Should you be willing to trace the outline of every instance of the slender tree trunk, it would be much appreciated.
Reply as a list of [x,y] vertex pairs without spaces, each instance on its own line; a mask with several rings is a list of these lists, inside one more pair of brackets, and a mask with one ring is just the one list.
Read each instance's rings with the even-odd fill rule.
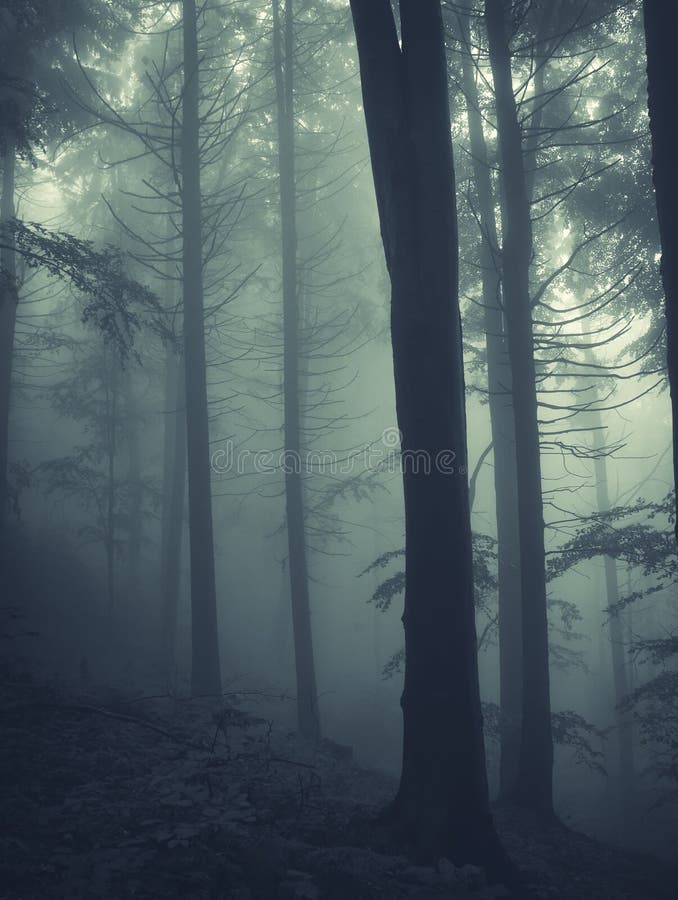
[[552,788],[553,748],[551,729],[543,508],[541,486],[540,442],[529,280],[532,240],[529,198],[524,166],[522,139],[513,90],[510,52],[505,23],[506,6],[502,0],[485,0],[485,18],[494,84],[501,169],[503,212],[502,281],[512,379],[515,428],[520,547],[531,549],[521,557],[523,677],[521,745],[517,782],[511,800],[550,816],[553,811]]
[[[161,670],[166,684],[172,686],[176,680],[176,652],[181,574],[182,541],[186,487],[186,454],[185,373],[184,357],[172,343],[167,342],[165,349],[165,372],[163,434],[163,462],[160,579],[161,609]],[[166,264],[165,280],[166,304],[168,312],[172,314],[176,299],[175,264],[170,255]],[[167,217],[167,241],[170,248],[174,233],[172,219]]]
[[402,46],[401,50],[389,0],[351,0],[360,64],[363,97],[384,250],[391,281],[391,324],[398,424],[401,432],[406,535],[405,648],[405,681],[402,699],[404,734],[401,780],[393,811],[396,833],[418,857],[430,860],[445,856],[455,861],[496,865],[501,856],[489,809],[477,667],[462,351],[458,296],[458,255],[454,173],[450,133],[449,104],[440,0],[400,0]]
[[[652,142],[652,166],[662,253],[661,270],[665,294],[667,364],[672,406],[674,485],[677,489],[676,498],[678,503],[678,169],[675,158],[678,125],[676,121],[676,94],[678,87],[675,56],[675,39],[678,32],[678,9],[672,0],[644,0],[643,5],[647,58],[648,104]],[[678,538],[678,514],[675,527]]]
[[[633,613],[632,606],[629,605],[622,616],[623,632],[625,642],[627,646],[630,646],[634,639],[633,628]],[[637,688],[637,674],[633,657],[627,659],[627,680],[629,693],[633,691]],[[627,570],[625,589],[626,595],[629,595],[631,591],[629,574]],[[629,721],[632,745],[634,732],[632,716]]]
[[175,679],[178,606],[181,569],[181,551],[186,481],[186,429],[183,357],[178,358],[174,347],[168,346],[166,352],[165,403],[163,472],[163,490],[160,582],[162,603],[162,667],[165,680],[171,684]]
[[279,171],[282,244],[283,334],[284,343],[283,382],[284,411],[285,489],[289,571],[295,654],[298,726],[300,733],[315,740],[320,736],[316,681],[313,648],[305,538],[304,516],[299,368],[299,286],[297,280],[297,237],[294,134],[294,29],[292,0],[286,0],[284,19],[284,52],[280,18],[279,0],[273,0],[274,40],[274,58],[277,106]]
[[[605,591],[611,652],[616,722],[617,727],[618,770],[620,779],[619,794],[621,805],[619,820],[622,825],[628,824],[628,815],[631,809],[635,785],[635,769],[631,717],[619,710],[618,706],[629,692],[628,664],[626,659],[623,617],[622,611],[609,612],[616,607],[620,598],[616,560],[609,556],[604,556]],[[610,508],[606,459],[601,446],[594,460],[594,475],[596,483],[596,496],[598,511],[602,513],[607,512]],[[599,413],[594,418],[594,442],[601,433],[602,420]]]
[[[16,278],[16,256],[13,246],[13,238],[9,232],[3,235],[7,247],[0,251],[0,341],[0,537],[3,531],[9,503],[8,478],[9,425],[12,365],[18,297]],[[14,203],[16,156],[14,135],[8,127],[4,135],[4,153],[3,158],[2,195],[0,202],[0,226],[10,221],[15,215]]]
[[[629,826],[628,815],[632,810],[635,791],[635,768],[633,742],[632,721],[629,715],[616,708],[615,713],[617,728],[618,768],[620,782],[618,788],[621,808],[619,819],[622,829]],[[608,613],[609,635],[611,647],[614,694],[616,707],[629,694],[629,686],[623,625],[620,612]],[[606,556],[604,560],[606,593],[608,608],[619,602],[618,572],[615,560]],[[598,481],[598,487],[602,482],[604,490],[598,493],[599,504],[605,504],[607,491],[605,481]],[[596,475],[597,479],[606,477],[604,472]],[[600,509],[609,508],[609,502],[607,506],[599,505]]]
[[[117,359],[113,356],[113,364],[116,374],[116,416],[119,390],[121,429],[127,452],[127,475],[126,484],[127,514],[126,541],[127,575],[125,582],[126,590],[120,598],[118,612],[120,628],[128,631],[132,624],[132,618],[138,610],[139,577],[142,534],[142,507],[143,503],[141,473],[141,450],[139,434],[139,413],[134,392],[133,375],[130,366],[118,369]],[[124,258],[127,252],[128,237],[119,222],[117,228],[117,243],[120,254]],[[113,185],[116,197],[120,197],[123,189],[120,167],[114,170]]]
[[116,494],[116,465],[118,410],[118,383],[117,360],[114,353],[110,353],[104,350],[106,414],[106,459],[107,467],[105,517],[105,534],[104,538],[106,558],[107,584],[107,606],[109,623],[113,626],[116,610],[116,573],[115,568],[116,542],[116,517],[117,513]]
[[501,281],[494,197],[473,62],[467,8],[459,19],[465,51],[462,55],[463,78],[472,159],[482,233],[480,255],[487,363],[488,395],[493,448],[498,557],[498,584],[500,687],[500,748],[499,801],[505,800],[515,788],[519,761],[522,694],[521,584],[514,424],[511,387],[511,376],[501,302]]
[[183,0],[183,42],[184,64],[183,113],[181,145],[184,339],[190,552],[192,631],[192,691],[194,695],[219,693],[221,689],[211,496],[211,468],[210,464],[203,301],[199,122],[199,70],[196,9],[195,0]]
[[127,614],[128,618],[136,613],[138,608],[141,547],[143,536],[142,509],[143,504],[141,470],[141,448],[139,430],[139,412],[135,395],[131,371],[126,369],[124,387],[126,434],[128,457],[128,481],[129,503],[128,514],[129,518],[128,535],[128,569]]

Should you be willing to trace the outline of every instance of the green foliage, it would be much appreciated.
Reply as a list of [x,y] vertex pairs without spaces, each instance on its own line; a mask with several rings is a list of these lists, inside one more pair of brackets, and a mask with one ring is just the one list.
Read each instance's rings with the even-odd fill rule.
[[405,662],[405,652],[404,647],[402,647],[392,655],[382,669],[382,676],[385,680],[391,678],[403,671]]
[[635,641],[633,647],[638,661],[663,666],[663,670],[636,689],[621,702],[620,709],[627,711],[632,711],[640,732],[641,743],[649,749],[651,756],[650,772],[657,778],[668,782],[671,788],[660,796],[660,803],[678,800],[678,671],[674,668],[678,658],[678,636],[673,635],[665,638]]
[[550,581],[561,576],[581,562],[603,556],[615,559],[640,570],[644,577],[655,580],[638,591],[631,592],[622,598],[610,614],[616,614],[622,609],[637,600],[670,587],[674,584],[678,570],[678,560],[673,525],[674,500],[672,491],[660,501],[650,502],[641,498],[632,505],[614,507],[608,511],[594,514],[587,519],[574,537],[551,553],[547,568],[547,576]]
[[[71,455],[46,461],[39,466],[37,472],[45,483],[47,495],[56,495],[76,500],[85,512],[92,515],[89,519],[77,527],[77,535],[83,544],[97,543],[104,544],[111,542],[117,553],[121,554],[122,542],[116,538],[117,527],[121,525],[121,516],[119,511],[120,491],[118,483],[110,484],[107,474],[96,460],[97,452],[87,447],[74,448]],[[117,502],[112,522],[107,521],[106,508],[108,490],[113,490]]]
[[8,470],[7,491],[7,500],[9,511],[18,519],[21,513],[20,498],[22,492],[30,487],[31,481],[31,468],[27,460],[19,460],[11,462]]
[[[629,592],[607,613],[617,616],[625,607],[675,586],[678,563],[673,525],[674,517],[674,497],[672,491],[659,501],[650,502],[641,498],[628,506],[620,506],[590,517],[576,535],[559,549],[549,563],[549,577],[554,578],[563,574],[580,562],[600,556],[608,556],[640,571],[646,581],[641,589]],[[666,637],[637,639],[630,645],[637,662],[661,666],[662,670],[630,693],[620,704],[621,711],[632,712],[639,728],[641,742],[651,753],[650,771],[657,779],[669,782],[676,790],[662,793],[661,802],[678,795],[678,674],[673,667],[678,656],[678,638],[671,634]]]
[[78,520],[76,531],[81,544],[101,544],[121,556],[127,543],[136,495],[141,494],[143,506],[137,513],[143,515],[158,503],[157,489],[152,483],[131,481],[129,475],[120,473],[121,450],[126,449],[126,427],[131,411],[126,407],[121,382],[123,374],[120,359],[98,340],[91,344],[82,345],[74,374],[57,385],[52,391],[52,404],[57,414],[78,424],[87,442],[72,448],[68,455],[43,461],[36,470],[46,494],[68,500],[83,514]]
[[573,753],[577,763],[605,775],[605,770],[602,762],[604,758],[603,752],[594,745],[594,741],[601,742],[605,737],[605,733],[590,723],[579,714],[571,710],[552,713],[551,720],[553,740],[558,745],[569,748]]
[[[497,616],[494,610],[494,599],[497,591],[496,570],[496,541],[488,535],[474,532],[472,536],[473,542],[475,603],[477,612],[482,612],[486,618],[486,624],[478,639],[479,649],[487,644],[496,628]],[[380,582],[369,600],[379,611],[387,611],[395,600],[405,592],[405,572],[401,570]],[[395,560],[405,556],[405,549],[401,548],[381,554],[361,572],[360,576],[387,567]],[[382,677],[388,679],[402,672],[405,664],[405,652],[403,647],[391,655],[382,670]]]
[[[44,151],[49,141],[63,137],[75,125],[80,123],[82,113],[66,86],[66,78],[75,70],[74,38],[83,49],[91,45],[98,59],[115,43],[119,44],[128,34],[126,30],[135,14],[134,4],[125,0],[0,0],[0,120],[10,132],[17,156],[36,165],[35,150]],[[7,135],[5,129],[0,129],[0,155],[4,155]]]
[[549,641],[549,661],[551,665],[565,671],[577,668],[586,670],[583,652],[561,644]]
[[[496,612],[496,598],[498,586],[496,577],[497,563],[496,540],[490,536],[482,533],[474,532],[472,536],[473,541],[475,602],[477,612],[483,612],[486,618],[486,625],[479,634],[479,649],[486,646],[495,633],[498,620]],[[561,619],[561,627],[557,628],[552,624],[551,629],[569,642],[582,637],[574,629],[574,625],[583,618],[576,604],[559,598],[549,597],[549,610],[558,611]],[[395,600],[405,592],[405,572],[401,570],[379,582],[369,601],[380,611],[387,611]],[[584,667],[583,653],[570,647],[550,641],[550,655],[552,664],[563,670]],[[400,548],[380,555],[361,572],[360,576],[388,567],[395,560],[405,556],[405,548]],[[383,677],[389,678],[402,671],[405,651],[401,649],[391,656],[382,670]]]
[[[573,710],[566,710],[551,713],[552,732],[554,743],[571,750],[575,760],[578,764],[604,775],[605,771],[603,764],[604,754],[595,744],[605,740],[606,734]],[[501,713],[499,706],[492,702],[483,702],[483,712],[484,734],[488,740],[498,743],[500,739]]]
[[[661,502],[649,502],[639,499],[635,504],[613,508],[608,511],[592,515],[574,537],[563,545],[553,554],[548,565],[548,580],[558,577],[580,562],[600,556],[607,556],[640,568],[647,575],[651,574],[664,578],[672,578],[675,573],[677,562],[675,540],[670,524],[673,505],[673,495],[669,494]],[[657,517],[666,517],[667,526],[657,528],[652,522]],[[628,521],[640,515],[644,518],[639,521]]]
[[36,223],[14,220],[0,232],[0,246],[13,247],[30,268],[41,268],[53,276],[66,281],[85,297],[81,311],[82,321],[96,329],[108,343],[115,347],[121,358],[127,358],[132,348],[135,335],[144,325],[165,334],[162,324],[162,309],[154,293],[130,277],[124,270],[124,258],[119,249],[111,246],[97,248],[92,241],[82,239],[65,232],[54,232]]
[[393,600],[405,592],[405,572],[401,571],[386,579],[378,585],[371,598],[371,601],[380,612],[389,609]]
[[[483,609],[487,607],[490,597],[497,591],[496,572],[496,541],[489,535],[474,532],[472,536],[473,540],[474,574],[474,583],[477,608]],[[392,601],[405,591],[405,571],[399,571],[379,584],[369,600],[379,609],[384,611],[390,608]],[[393,560],[405,556],[405,548],[389,551],[379,556],[361,572],[360,576],[388,566]]]
[[394,551],[389,551],[379,556],[360,573],[360,576],[364,575],[379,568],[384,568],[394,559],[405,556],[405,548],[401,548]]

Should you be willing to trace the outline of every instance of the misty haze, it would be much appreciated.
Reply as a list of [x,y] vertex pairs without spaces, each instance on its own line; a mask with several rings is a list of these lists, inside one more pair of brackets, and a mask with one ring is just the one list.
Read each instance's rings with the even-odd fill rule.
[[675,487],[678,470],[678,71],[675,66],[678,4],[665,0],[0,0],[0,900],[171,898],[218,900],[492,900],[678,900],[678,570]]

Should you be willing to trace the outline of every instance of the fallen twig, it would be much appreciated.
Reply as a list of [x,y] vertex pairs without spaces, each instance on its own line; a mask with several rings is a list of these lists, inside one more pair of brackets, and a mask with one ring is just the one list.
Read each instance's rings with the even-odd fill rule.
[[8,715],[34,709],[46,709],[63,712],[94,714],[120,721],[131,723],[151,730],[176,742],[198,749],[204,749],[201,745],[197,745],[147,720],[108,710],[102,707],[82,704],[68,704],[38,702],[29,704],[20,704],[0,709],[0,715]]

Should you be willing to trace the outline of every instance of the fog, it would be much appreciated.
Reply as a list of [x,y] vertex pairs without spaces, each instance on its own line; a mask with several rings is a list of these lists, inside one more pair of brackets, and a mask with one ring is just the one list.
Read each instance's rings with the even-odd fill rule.
[[[368,64],[358,57],[348,2],[140,3],[0,3],[2,167],[2,336],[7,372],[2,568],[3,677],[29,673],[37,682],[105,697],[225,698],[315,746],[350,747],[357,766],[398,779],[402,764],[405,566],[417,568],[410,548],[438,514],[406,526],[401,445],[417,452],[403,422],[424,422],[430,411],[398,368],[398,342],[391,343],[391,293],[408,246],[389,247],[389,216],[402,207],[375,197],[380,163],[370,120]],[[530,710],[530,677],[518,671],[522,640],[501,631],[511,570],[520,583],[512,605],[530,616],[530,561],[540,568],[548,619],[546,723],[555,749],[552,777],[554,814],[568,827],[615,846],[673,860],[678,835],[676,780],[676,625],[672,437],[662,284],[646,88],[642,4],[513,3],[505,22],[522,154],[520,176],[510,169],[490,11],[475,3],[442,3],[458,232],[458,299],[462,329],[467,452],[455,442],[455,472],[470,489],[478,669],[490,799],[504,796],[508,677]],[[509,265],[520,260],[510,197],[519,179],[531,217],[525,270],[536,423],[544,543],[508,549],[527,534],[522,400]],[[446,582],[431,585],[458,613],[451,635],[463,632],[464,546],[449,546]],[[465,712],[443,706],[437,713],[462,735]],[[513,479],[509,502],[497,493],[508,456]],[[407,60],[405,2],[396,23]],[[439,351],[418,346],[422,371]],[[413,197],[426,190],[426,174],[413,177]],[[402,333],[421,334],[415,311]]]

